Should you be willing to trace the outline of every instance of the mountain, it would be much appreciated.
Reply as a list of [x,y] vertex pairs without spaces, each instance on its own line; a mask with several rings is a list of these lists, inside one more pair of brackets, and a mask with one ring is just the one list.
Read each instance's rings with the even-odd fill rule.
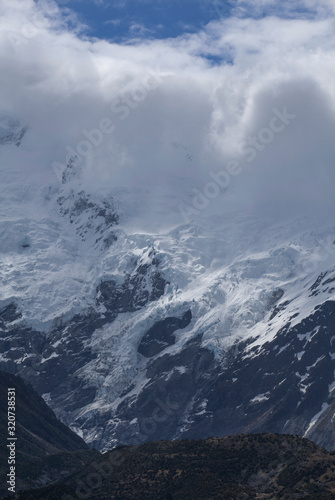
[[[53,412],[36,392],[31,385],[19,377],[0,371],[0,429],[2,438],[2,444],[10,442],[5,439],[8,435],[7,422],[8,418],[7,394],[8,388],[15,388],[15,419],[16,427],[15,431],[16,443],[16,490],[42,486],[60,480],[72,472],[90,462],[100,454],[95,450],[90,450],[83,440],[57,419]],[[1,445],[0,466],[1,475],[5,478],[9,471],[8,456],[9,452],[8,447]],[[1,485],[0,494],[1,498],[8,495],[6,480]]]
[[192,499],[196,500],[233,499],[243,500],[252,499],[315,499],[332,500],[335,494],[335,455],[305,439],[295,436],[268,434],[234,436],[225,438],[212,438],[207,440],[163,441],[128,447],[106,453],[93,463],[69,478],[62,484],[20,493],[10,498],[17,500],[68,500],[82,498],[93,500],[113,499],[131,500],[175,500]]
[[27,127],[20,124],[20,120],[11,116],[7,114],[1,113],[0,116],[0,145],[14,144],[19,147],[24,136],[27,131]]
[[29,153],[29,133],[20,146],[16,147],[16,125],[11,125],[12,140],[2,143],[1,152],[16,168],[3,168],[2,200],[6,208],[1,218],[0,368],[27,380],[52,408],[58,418],[93,447],[105,451],[121,444],[129,445],[164,439],[203,438],[253,432],[291,433],[307,437],[331,450],[335,449],[334,411],[335,383],[334,317],[335,313],[335,260],[334,227],[328,224],[315,224],[303,217],[280,223],[270,214],[235,210],[224,214],[203,211],[194,221],[158,227],[151,224],[153,218],[174,211],[170,196],[161,196],[158,214],[142,211],[142,204],[151,192],[121,188],[96,188],[87,183],[81,160],[75,155],[51,178],[36,167],[27,172],[24,161]]

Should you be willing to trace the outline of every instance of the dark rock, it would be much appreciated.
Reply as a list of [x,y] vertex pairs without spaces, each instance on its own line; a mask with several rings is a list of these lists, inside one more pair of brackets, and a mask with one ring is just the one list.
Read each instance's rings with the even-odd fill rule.
[[190,324],[192,317],[191,311],[189,310],[180,318],[170,317],[156,323],[150,328],[142,338],[137,351],[144,356],[149,358],[155,356],[169,346],[175,344],[175,336],[173,335],[176,330],[185,328]]
[[3,327],[5,323],[11,323],[22,317],[22,315],[18,309],[16,304],[12,303],[0,310],[0,327]]
[[154,261],[152,265],[146,264],[137,266],[132,274],[127,275],[123,283],[118,285],[114,280],[105,281],[99,284],[97,288],[97,303],[104,305],[113,318],[118,314],[125,312],[133,312],[143,307],[149,302],[159,299],[164,293],[165,287],[167,283],[158,270],[158,262]]
[[269,302],[269,306],[270,308],[274,306],[278,301],[279,300],[283,297],[284,293],[285,292],[281,289],[278,289],[274,291],[271,297]]

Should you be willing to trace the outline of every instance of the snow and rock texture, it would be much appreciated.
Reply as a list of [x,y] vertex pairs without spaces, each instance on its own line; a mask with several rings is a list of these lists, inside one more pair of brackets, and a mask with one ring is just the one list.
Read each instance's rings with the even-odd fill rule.
[[218,436],[244,432],[282,432],[302,435],[335,450],[335,431],[333,423],[335,411],[335,262],[334,227],[308,228],[306,221],[297,220],[288,225],[276,224],[269,218],[240,213],[207,216],[203,213],[194,222],[155,232],[134,230],[130,207],[147,194],[122,191],[89,191],[83,181],[79,161],[73,157],[57,181],[23,169],[16,126],[12,125],[12,141],[4,141],[1,153],[17,160],[16,171],[2,163],[3,185],[1,193],[4,209],[1,218],[0,367],[28,379],[61,419],[93,446],[105,451],[119,443],[132,444],[157,439]]
[[4,113],[0,113],[0,145],[15,144],[17,147],[20,146],[22,140],[28,128],[25,126],[22,127],[19,120],[12,117]]

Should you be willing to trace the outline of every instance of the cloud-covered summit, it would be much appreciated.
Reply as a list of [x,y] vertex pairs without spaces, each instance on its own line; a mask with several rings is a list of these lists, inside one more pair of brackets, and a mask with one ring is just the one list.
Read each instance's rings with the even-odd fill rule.
[[[2,71],[0,101],[0,112],[17,117],[30,127],[18,152],[6,147],[1,154],[1,167],[31,174],[31,178],[56,182],[55,165],[65,165],[70,156],[76,154],[82,165],[84,182],[89,190],[134,191],[138,194],[137,212],[150,213],[156,208],[157,217],[175,223],[184,223],[179,208],[181,202],[193,207],[195,192],[203,193],[206,185],[211,179],[210,172],[222,172],[231,160],[238,161],[242,172],[232,176],[229,184],[200,214],[241,209],[269,210],[276,214],[300,214],[306,211],[324,217],[333,209],[335,97],[332,83],[334,79],[334,4],[330,1],[319,2],[316,10],[309,0],[282,3],[274,9],[272,0],[262,0],[252,4],[263,15],[250,14],[250,2],[237,2],[233,16],[214,20],[199,32],[163,40],[145,39],[119,44],[88,37],[70,9],[50,1],[14,0],[0,4],[0,55]],[[285,110],[294,119],[289,123],[274,121],[274,110],[285,115]],[[271,122],[278,129],[284,124],[283,130],[273,132]]]

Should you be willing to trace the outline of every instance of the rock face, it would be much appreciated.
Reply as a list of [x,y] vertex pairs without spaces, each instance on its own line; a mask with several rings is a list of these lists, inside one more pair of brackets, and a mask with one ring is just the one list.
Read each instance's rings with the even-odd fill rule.
[[142,338],[138,348],[139,353],[148,358],[153,357],[163,351],[167,347],[175,343],[174,331],[185,328],[190,324],[192,317],[191,311],[189,310],[180,318],[167,318],[154,324],[145,334]]
[[271,434],[256,434],[204,440],[190,440],[170,442],[163,441],[119,449],[105,454],[61,484],[29,492],[24,492],[12,497],[16,500],[48,500],[88,498],[92,500],[114,499],[163,500],[182,500],[186,499],[203,500],[291,499],[296,498],[313,499],[317,498],[332,499],[335,493],[335,458],[333,454],[298,436],[286,436]]
[[[114,280],[107,281],[100,283],[97,289],[97,304],[103,304],[109,314],[115,317],[119,314],[123,313],[132,312],[139,310],[150,302],[157,300],[163,295],[166,282],[159,272],[157,259],[154,256],[150,264],[143,264],[139,262],[132,273],[127,275],[123,283],[118,285]],[[149,258],[154,255],[149,252]]]
[[[240,432],[257,432],[261,430],[304,435],[331,449],[335,449],[334,430],[331,420],[333,414],[330,409],[334,403],[334,394],[332,390],[335,362],[333,354],[335,338],[333,334],[335,315],[335,302],[327,301],[311,315],[293,327],[288,324],[278,332],[273,340],[260,346],[239,346],[240,352],[224,371],[217,369],[217,376],[212,378],[203,390],[199,399],[206,398],[207,421],[190,425],[182,436],[215,435],[224,427],[227,434],[234,432],[238,428]],[[315,427],[319,417],[321,422]],[[306,429],[306,421],[310,423]]]
[[[8,388],[14,388],[16,405],[16,424],[15,435],[17,439],[16,456],[16,490],[42,486],[61,480],[65,476],[91,461],[100,454],[95,451],[89,449],[83,440],[58,420],[52,411],[32,387],[19,377],[0,371],[0,420],[2,444],[6,443],[8,434],[7,423],[7,394]],[[2,445],[0,456],[0,468],[2,477],[6,477],[9,470],[8,460],[8,449]],[[0,494],[1,498],[8,495],[6,480],[1,485]]]

